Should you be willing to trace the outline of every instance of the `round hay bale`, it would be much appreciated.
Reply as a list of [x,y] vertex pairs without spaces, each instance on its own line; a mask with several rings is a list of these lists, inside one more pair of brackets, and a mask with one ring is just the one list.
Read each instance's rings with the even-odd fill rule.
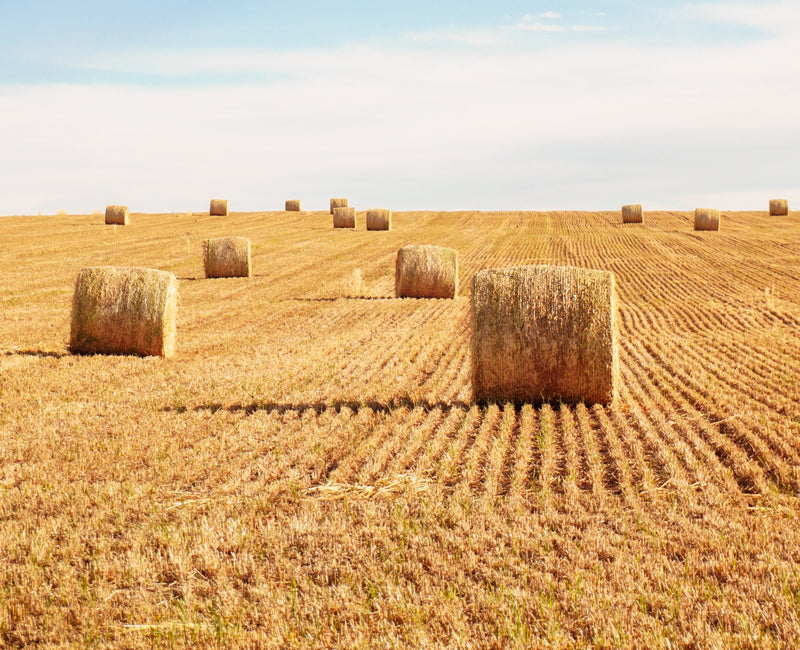
[[178,293],[177,281],[173,274],[155,269],[107,267],[89,267],[81,270],[76,281],[72,307],[71,329],[69,349],[74,354],[126,354],[169,357],[174,355]]
[[716,209],[704,208],[698,208],[695,210],[694,225],[694,230],[698,231],[718,231],[720,226],[720,211]]
[[454,298],[458,290],[458,255],[455,249],[429,245],[410,245],[399,248],[396,258],[395,291],[396,297],[433,298]]
[[367,230],[391,230],[392,211],[384,209],[369,209],[366,214],[366,226]]
[[129,210],[128,206],[116,205],[107,205],[105,212],[105,224],[110,225],[127,225],[129,221]]
[[227,237],[223,238],[205,240],[203,247],[203,255],[205,274],[207,278],[250,277],[251,273],[251,243],[249,238],[241,237]]
[[210,208],[209,212],[210,216],[228,216],[228,200],[220,199],[212,199],[210,203]]
[[771,216],[787,216],[789,213],[788,200],[784,199],[772,199],[769,203],[769,212]]
[[285,211],[301,211],[301,200],[287,200],[285,203]]
[[611,404],[617,397],[619,368],[616,328],[617,307],[614,276],[611,272],[570,267],[527,266],[514,268],[481,270],[473,278],[472,305],[472,379],[474,399],[479,403],[506,402],[539,404],[554,401]]
[[349,203],[347,198],[330,198],[330,213],[333,214],[336,207],[348,207]]
[[336,207],[333,211],[333,224],[334,228],[356,228],[356,213],[355,208],[349,207]]
[[643,213],[641,204],[630,204],[622,206],[622,219],[623,223],[643,223]]

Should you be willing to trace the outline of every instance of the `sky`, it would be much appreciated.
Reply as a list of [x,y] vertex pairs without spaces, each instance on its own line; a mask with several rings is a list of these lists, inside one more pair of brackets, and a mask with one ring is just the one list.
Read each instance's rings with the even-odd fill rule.
[[800,205],[800,1],[733,2],[538,0],[339,1],[171,0],[124,2],[109,0],[0,0],[0,215],[96,212],[109,204],[128,204],[132,212],[206,211],[210,197],[228,198],[232,211],[281,210],[286,199],[301,198],[304,209],[326,210],[330,196],[347,196],[357,208],[380,207],[398,210],[484,210],[617,209],[625,203],[642,203],[645,209],[691,210],[696,207],[765,210],[771,197]]

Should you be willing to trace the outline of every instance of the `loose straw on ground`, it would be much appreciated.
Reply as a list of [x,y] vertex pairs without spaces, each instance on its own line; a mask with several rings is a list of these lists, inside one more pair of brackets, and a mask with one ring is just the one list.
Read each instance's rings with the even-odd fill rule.
[[69,350],[74,353],[87,354],[126,354],[169,357],[175,353],[175,342],[178,290],[175,276],[164,271],[143,268],[89,267],[79,271],[73,298]]
[[494,402],[541,403],[554,401],[610,404],[616,399],[619,373],[616,327],[617,307],[614,276],[611,272],[569,267],[528,266],[478,271],[473,278],[472,305],[472,381],[475,400],[480,403]]

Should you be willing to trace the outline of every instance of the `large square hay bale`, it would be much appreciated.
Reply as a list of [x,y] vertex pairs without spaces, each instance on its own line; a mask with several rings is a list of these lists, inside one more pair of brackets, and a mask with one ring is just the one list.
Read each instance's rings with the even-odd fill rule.
[[366,226],[367,230],[383,230],[387,231],[391,229],[392,211],[385,209],[369,209],[366,214]]
[[105,224],[110,225],[127,225],[129,221],[129,210],[128,206],[116,205],[107,205],[105,212]]
[[623,223],[643,223],[643,213],[641,204],[630,204],[622,206],[622,217]]
[[458,255],[455,249],[429,245],[410,245],[399,248],[396,258],[395,293],[396,297],[433,298],[454,298],[458,290]]
[[334,215],[334,210],[339,207],[348,207],[349,203],[347,198],[330,198],[330,213]]
[[473,278],[472,305],[472,380],[475,401],[482,402],[542,403],[555,401],[611,404],[617,396],[619,367],[616,333],[617,308],[614,276],[611,272],[570,267],[528,266],[514,268],[481,270]]
[[210,203],[210,207],[209,214],[212,216],[228,216],[228,200],[220,199],[212,199]]
[[205,274],[207,278],[250,277],[251,273],[251,244],[249,238],[241,237],[227,237],[223,238],[205,240],[203,247],[203,254]]
[[301,200],[287,200],[285,203],[285,211],[301,211]]
[[356,213],[355,208],[349,207],[336,207],[333,211],[333,224],[334,228],[356,228]]
[[718,231],[720,227],[720,211],[716,209],[704,208],[698,208],[695,210],[694,225],[694,230],[699,231]]
[[788,199],[772,199],[769,203],[769,211],[771,216],[786,216],[789,214]]
[[87,354],[127,354],[168,357],[174,355],[178,290],[175,276],[165,271],[142,268],[88,267],[79,271],[73,298],[69,350],[74,353]]

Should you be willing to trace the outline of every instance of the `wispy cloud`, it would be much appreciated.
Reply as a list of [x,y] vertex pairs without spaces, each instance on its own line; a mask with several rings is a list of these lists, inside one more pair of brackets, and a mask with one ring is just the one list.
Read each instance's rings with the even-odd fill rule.
[[538,14],[538,18],[553,19],[558,19],[562,18],[562,14],[552,11],[547,11]]
[[796,34],[800,27],[800,5],[794,0],[783,0],[778,2],[742,3],[718,2],[695,5],[683,8],[679,11],[695,19],[700,18],[711,22],[740,25],[779,34],[792,34],[796,39]]
[[[417,47],[412,41],[279,51],[256,48],[118,51],[75,63],[101,70],[164,77],[169,83],[151,87],[118,84],[86,85],[0,86],[0,140],[13,155],[0,159],[0,188],[4,213],[54,209],[91,210],[119,200],[138,210],[202,210],[211,191],[227,194],[237,209],[262,209],[295,194],[311,206],[321,206],[332,192],[346,191],[361,205],[382,204],[398,209],[613,207],[629,200],[648,200],[670,207],[691,207],[704,196],[714,197],[720,207],[757,207],[766,189],[800,203],[800,184],[793,169],[800,131],[796,116],[800,87],[785,81],[800,78],[800,59],[794,38],[776,37],[726,44],[701,41],[669,45],[627,41],[552,38],[538,47],[522,48],[505,29],[499,41],[480,48]],[[188,76],[202,81],[179,88],[170,83]],[[238,75],[261,75],[256,81],[235,81]],[[781,88],[781,101],[767,101],[777,88]]]

